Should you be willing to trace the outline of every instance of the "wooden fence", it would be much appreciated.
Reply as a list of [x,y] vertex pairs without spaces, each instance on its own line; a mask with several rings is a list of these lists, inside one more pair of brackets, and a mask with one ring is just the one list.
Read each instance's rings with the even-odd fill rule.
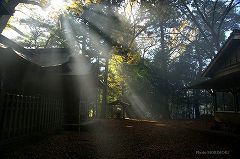
[[0,92],[0,144],[8,141],[13,139],[20,138],[24,136],[30,136],[36,133],[51,130],[56,130],[62,128],[62,119],[63,101],[61,98],[53,97],[39,96],[41,95],[35,96],[27,96],[19,94],[12,94],[4,92]]

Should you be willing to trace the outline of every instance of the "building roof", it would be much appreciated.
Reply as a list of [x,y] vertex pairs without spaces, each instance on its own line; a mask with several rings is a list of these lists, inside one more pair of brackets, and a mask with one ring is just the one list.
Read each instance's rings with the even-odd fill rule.
[[235,89],[239,89],[240,87],[240,70],[239,72],[235,72],[228,74],[224,76],[213,78],[202,82],[189,87],[187,88],[190,89],[207,89],[205,90],[213,89],[218,91],[222,91],[223,90],[235,88]]
[[62,64],[68,62],[71,55],[70,50],[69,48],[40,48],[36,49],[26,49],[30,51],[30,53],[28,52],[25,53],[25,57],[26,55],[30,61],[37,64],[42,67],[44,67],[57,66]]
[[[32,64],[37,67],[41,68],[41,70],[46,71],[50,73],[54,76],[58,75],[63,76],[70,78],[80,78],[86,80],[92,79],[95,84],[96,82],[99,88],[103,87],[103,83],[98,79],[95,73],[96,69],[95,65],[91,63],[89,58],[83,55],[78,54],[78,55],[73,56],[69,48],[52,48],[28,49],[24,48],[11,40],[0,34],[0,44],[4,44],[0,46],[0,53],[3,53],[7,51],[7,55],[12,56],[9,58],[19,61],[19,63],[21,63],[28,64],[26,63]],[[4,54],[0,54],[2,56],[4,56]]]
[[40,66],[32,62],[31,62],[25,58],[25,57],[20,54],[19,54],[16,52],[11,48],[7,48],[3,47],[0,44],[0,66],[3,67],[11,67],[16,66],[21,67],[25,65],[25,66],[27,65],[31,65],[31,69],[40,68]]
[[[234,69],[231,67],[233,69],[228,70],[225,74],[223,74],[220,76],[216,76],[215,73],[221,69],[222,69],[220,66],[228,56],[231,56],[231,53],[239,46],[240,42],[240,30],[234,30],[231,34],[218,53],[208,66],[204,72],[203,71],[202,77],[210,77],[212,78],[186,88],[189,89],[212,89],[220,91],[223,90],[235,88],[240,88],[240,70],[238,69]],[[239,66],[240,65],[235,65],[234,68]]]
[[71,53],[69,48],[45,48],[31,49],[27,49],[21,46],[15,42],[0,34],[0,43],[1,43],[6,46],[6,47],[11,48],[20,56],[25,59],[42,67],[44,67],[55,66],[60,65],[68,61],[70,56],[71,56]]
[[214,58],[210,63],[203,73],[202,76],[205,77],[212,77],[214,72],[215,72],[219,69],[219,65],[218,64],[220,63],[228,56],[232,49],[237,48],[235,47],[239,46],[240,38],[240,30],[235,29],[230,35],[226,42],[224,44]]
[[91,63],[89,58],[83,55],[78,54],[78,55],[73,56],[69,48],[47,48],[31,49],[27,49],[19,45],[13,41],[0,34],[0,43],[3,43],[2,44],[10,49],[10,48],[14,51],[15,55],[31,63],[38,65],[38,66],[50,71],[54,72],[61,72],[62,75],[81,75],[88,74],[94,71],[94,67]]

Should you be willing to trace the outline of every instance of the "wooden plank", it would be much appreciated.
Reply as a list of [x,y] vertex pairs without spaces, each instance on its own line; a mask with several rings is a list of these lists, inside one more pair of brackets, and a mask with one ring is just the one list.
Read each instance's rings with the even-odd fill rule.
[[50,110],[49,123],[49,128],[51,128],[52,130],[53,125],[52,121],[53,123],[53,117],[52,119],[53,115],[53,110],[54,102],[53,104],[54,100],[54,97],[50,97]]
[[41,108],[40,114],[41,112],[40,116],[40,120],[41,130],[43,129],[44,117],[44,96],[42,96],[41,99],[41,107],[40,110]]
[[35,113],[35,96],[32,96],[31,99],[31,119],[30,123],[31,121],[30,128],[30,132],[34,132],[34,127]]
[[60,104],[59,106],[60,103],[58,98],[56,101],[56,120],[55,118],[56,122],[56,128],[60,127],[59,126],[59,119],[60,121],[59,114],[59,108]]
[[56,102],[56,120],[55,118],[56,122],[56,128],[59,128],[59,124],[61,119],[60,116],[59,110],[60,106],[61,103],[59,97]]
[[49,112],[48,121],[48,129],[52,128],[51,127],[51,122],[52,108],[52,99],[53,98],[49,97],[49,110],[48,114]]
[[44,127],[44,118],[45,112],[44,114],[45,102],[45,97],[43,96],[41,96],[41,100],[40,111],[40,123],[41,127],[40,125],[40,129],[41,131]]
[[54,113],[53,111],[54,115],[54,119],[53,117],[54,123],[54,128],[57,128],[57,102],[58,98],[55,98],[54,103]]
[[36,132],[36,128],[37,124],[36,126],[37,114],[37,98],[38,97],[34,96],[33,105],[33,117],[32,122],[33,120],[32,131],[35,132]]
[[49,98],[47,95],[46,100],[46,121],[45,125],[46,127],[44,128],[48,129],[49,119]]
[[16,103],[15,101],[15,111],[14,115],[13,128],[13,135],[14,137],[18,135],[17,131],[18,133],[18,128],[19,114],[19,110],[20,102],[19,104],[20,95],[16,94],[17,95],[14,95]]
[[37,106],[36,117],[36,131],[39,131],[40,129],[40,111],[41,97],[39,96],[37,96],[37,103],[36,108]]
[[62,101],[59,97],[57,100],[56,98],[56,120],[55,118],[56,124],[56,128],[60,128],[62,125],[62,115],[61,111],[62,107]]
[[44,108],[43,121],[44,121],[43,124],[43,129],[46,129],[47,127],[47,97],[44,97]]
[[10,97],[8,93],[5,93],[4,98],[3,109],[4,107],[3,111],[2,124],[2,130],[1,139],[4,139],[6,136],[7,127],[8,117],[9,112],[8,111],[8,107],[10,103],[10,99],[9,99]]
[[59,115],[60,119],[59,122],[60,120],[59,127],[60,128],[61,128],[63,124],[63,100],[61,100],[60,102]]
[[56,116],[55,120],[56,124],[55,122],[56,126],[57,129],[58,127],[60,118],[59,117],[59,108],[60,104],[59,106],[60,103],[58,98],[56,101]]
[[48,129],[51,128],[51,110],[52,102],[51,97],[48,97],[48,122],[47,127]]
[[1,139],[1,138],[3,131],[2,132],[3,128],[3,124],[5,111],[5,107],[4,102],[5,102],[4,99],[5,92],[2,92],[4,91],[0,89],[0,141]]
[[55,120],[54,118],[55,122],[55,128],[58,128],[58,104],[59,98],[56,98],[55,105]]
[[11,94],[10,97],[9,112],[9,116],[8,121],[9,119],[8,128],[8,138],[10,138],[12,134],[14,122],[14,118],[15,104],[16,104],[15,101],[15,95],[13,94]]
[[27,110],[27,121],[26,130],[27,128],[26,134],[29,134],[30,133],[31,121],[31,96],[27,96],[27,108],[26,106]]
[[52,125],[51,121],[52,113],[52,107],[53,103],[51,102],[53,102],[52,97],[49,97],[49,118],[48,129],[50,129]]
[[27,103],[28,97],[27,96],[23,96],[23,122],[22,127],[23,131],[22,129],[22,134],[26,134],[27,132],[27,111],[28,113]]
[[58,98],[55,98],[54,105],[54,128],[57,128],[56,116],[57,114],[56,115],[57,107],[57,102]]
[[56,118],[55,114],[56,116],[56,99],[58,98],[54,97],[53,100],[53,105],[52,118],[52,128],[54,128],[55,130],[56,126],[56,121],[55,116]]
[[55,103],[56,97],[53,97],[52,100],[52,111],[51,115],[52,113],[51,120],[51,128],[55,128]]
[[20,103],[19,108],[19,120],[18,123],[19,121],[18,127],[19,125],[18,129],[19,127],[18,134],[18,135],[22,135],[24,130],[24,125],[23,127],[24,123],[24,100],[23,95],[20,95],[19,100],[19,105]]

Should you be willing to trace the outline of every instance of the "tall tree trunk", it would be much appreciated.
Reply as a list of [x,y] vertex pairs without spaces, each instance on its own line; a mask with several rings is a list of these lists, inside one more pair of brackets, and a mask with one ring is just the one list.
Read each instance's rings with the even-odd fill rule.
[[194,97],[194,103],[195,117],[198,118],[200,117],[200,112],[199,108],[200,104],[199,102],[200,94],[200,90],[194,90],[194,95],[195,99]]
[[[201,95],[201,94],[200,90],[194,90],[194,103],[195,117],[198,118],[200,117],[200,108],[199,110],[200,104],[199,99]],[[199,65],[196,76],[197,76],[197,78],[201,77],[203,69],[203,60],[201,55],[201,51],[199,49],[197,45],[196,46],[196,53],[197,51],[196,56],[197,54],[196,58],[198,62]]]
[[163,114],[163,118],[170,118],[169,105],[169,92],[167,76],[167,69],[168,61],[168,57],[165,46],[166,46],[165,43],[165,34],[164,25],[162,22],[160,27],[161,31],[161,51],[162,57],[161,62],[161,66],[163,74],[163,86],[164,98],[163,102],[164,106],[163,110],[164,110]]
[[106,58],[105,68],[104,79],[104,83],[103,94],[102,105],[101,116],[102,118],[106,118],[107,108],[107,102],[108,86],[108,72],[109,60],[110,59]]
[[[100,96],[99,98],[100,92],[99,86],[97,83],[96,90],[96,96],[95,103],[95,107],[96,111],[95,109],[96,112],[95,117],[98,118],[99,116],[99,104],[100,102],[99,100]],[[98,76],[99,78],[99,57],[97,57],[96,60],[96,65],[97,63],[96,70],[96,74],[95,75],[97,80],[99,80]]]

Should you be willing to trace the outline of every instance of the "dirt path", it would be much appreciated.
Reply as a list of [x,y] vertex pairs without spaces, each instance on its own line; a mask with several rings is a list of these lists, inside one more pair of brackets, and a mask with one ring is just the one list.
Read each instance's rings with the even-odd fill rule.
[[165,121],[159,122],[124,120],[96,120],[98,121],[93,121],[85,125],[81,132],[64,132],[60,134],[48,137],[41,141],[21,148],[4,156],[7,158],[13,158],[28,159],[32,158],[39,159],[58,159],[103,158],[101,159],[114,158],[121,159],[126,158],[130,159],[141,158],[191,158],[231,158],[238,153],[240,153],[240,138],[237,136],[233,136],[213,131],[202,129],[196,129],[193,123],[180,122],[176,121]]

